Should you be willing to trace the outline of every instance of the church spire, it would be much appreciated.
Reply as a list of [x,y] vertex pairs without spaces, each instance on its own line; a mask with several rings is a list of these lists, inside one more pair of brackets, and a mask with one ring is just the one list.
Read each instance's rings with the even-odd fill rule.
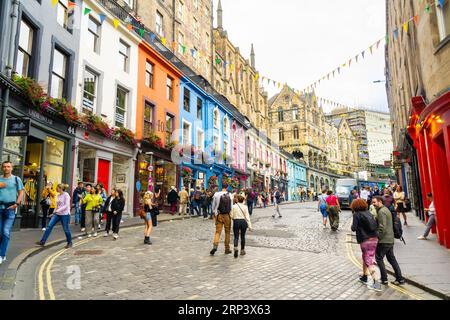
[[251,55],[250,53],[251,60],[251,64],[252,68],[256,69],[255,68],[255,56],[254,47],[252,43],[251,48]]
[[223,12],[221,2],[221,0],[218,1],[217,16],[217,20],[218,26],[217,24],[218,29],[223,29]]

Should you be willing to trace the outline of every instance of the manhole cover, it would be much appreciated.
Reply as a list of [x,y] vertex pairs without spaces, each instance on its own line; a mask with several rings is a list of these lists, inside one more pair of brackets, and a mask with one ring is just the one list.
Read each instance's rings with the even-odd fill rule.
[[83,255],[99,255],[103,253],[103,250],[79,250],[74,253],[74,255],[78,256]]

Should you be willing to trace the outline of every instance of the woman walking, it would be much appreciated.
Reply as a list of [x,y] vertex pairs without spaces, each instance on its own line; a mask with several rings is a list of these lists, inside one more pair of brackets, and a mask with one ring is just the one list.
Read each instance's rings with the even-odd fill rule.
[[37,244],[41,246],[45,246],[45,244],[55,225],[60,221],[63,227],[66,236],[67,244],[65,247],[67,249],[72,247],[72,239],[70,230],[69,226],[70,220],[70,216],[71,202],[70,195],[66,192],[68,185],[59,184],[57,187],[57,194],[56,207],[54,213],[46,230],[41,240]]
[[337,231],[339,227],[339,216],[340,210],[341,212],[340,205],[338,199],[334,194],[333,191],[329,190],[327,194],[328,195],[326,201],[326,202],[328,209],[328,213],[330,221],[331,230],[333,231]]
[[[374,264],[376,250],[378,242],[377,222],[375,218],[368,210],[367,202],[361,198],[353,201],[351,208],[353,212],[353,223],[351,228],[353,232],[356,232],[356,238],[362,252],[363,270],[362,276],[358,280],[367,285],[370,290],[381,291],[381,285],[377,276],[376,267]],[[368,282],[368,275],[370,275],[373,280],[373,284],[369,285]]]
[[118,189],[120,190],[117,190],[114,198],[112,201],[111,207],[112,213],[112,222],[113,240],[117,240],[119,236],[119,232],[120,224],[122,218],[122,214],[125,206],[125,201],[122,190]]
[[327,209],[327,205],[326,201],[328,196],[327,195],[326,190],[324,189],[318,199],[318,212],[321,212],[323,219],[323,227],[324,229],[327,228],[328,216]]
[[112,220],[113,218],[113,214],[112,203],[116,196],[116,190],[113,188],[110,195],[107,199],[104,205],[104,211],[106,214],[106,221],[105,232],[104,237],[108,237],[111,229]]
[[248,228],[252,232],[252,227],[249,213],[248,208],[245,204],[244,206],[245,197],[242,195],[238,195],[237,200],[238,198],[238,203],[233,206],[230,215],[230,217],[233,221],[234,245],[234,257],[238,259],[239,250],[238,252],[239,236],[241,239],[241,251],[240,253],[242,256],[246,254],[245,249],[245,235]]
[[52,182],[48,182],[45,189],[43,190],[41,196],[42,198],[41,203],[43,216],[42,214],[42,231],[46,231],[47,219],[47,218],[51,218],[53,214],[56,207],[56,201],[57,193],[53,188],[53,184]]
[[[86,195],[82,201],[86,206],[86,231],[85,236],[92,237],[92,236],[97,237],[97,233],[96,228],[97,228],[100,209],[103,202],[102,196],[99,193],[98,189],[92,188],[89,194]],[[91,232],[89,233],[88,229],[91,229]]]
[[[394,193],[395,209],[396,212],[402,214],[404,219],[404,225],[406,226],[408,225],[407,220],[406,212],[405,199],[405,194],[403,191],[402,187],[399,185]],[[399,217],[401,216],[399,215],[398,215]]]
[[152,243],[150,239],[151,231],[152,233],[153,221],[153,209],[156,204],[155,205],[154,198],[154,194],[149,191],[145,193],[144,198],[144,215],[140,217],[144,220],[145,225],[144,236],[144,244],[148,245],[152,245]]

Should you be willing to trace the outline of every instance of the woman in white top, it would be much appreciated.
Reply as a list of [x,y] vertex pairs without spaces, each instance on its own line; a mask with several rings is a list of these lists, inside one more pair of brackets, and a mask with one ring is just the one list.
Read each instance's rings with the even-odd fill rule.
[[398,213],[402,213],[404,220],[404,225],[407,226],[406,206],[405,205],[405,194],[401,186],[398,186],[395,192],[394,191],[395,211]]
[[249,214],[248,207],[244,203],[245,197],[242,195],[238,195],[238,202],[234,205],[230,214],[230,217],[233,221],[234,245],[234,257],[238,259],[239,250],[238,252],[239,237],[239,233],[241,237],[241,255],[246,255],[245,248],[245,236],[247,228],[252,232],[252,227]]
[[435,213],[435,209],[433,197],[432,193],[427,194],[427,198],[430,203],[430,204],[429,208],[424,210],[429,218],[424,234],[422,236],[418,237],[418,240],[427,240],[427,238],[432,229],[436,222]]

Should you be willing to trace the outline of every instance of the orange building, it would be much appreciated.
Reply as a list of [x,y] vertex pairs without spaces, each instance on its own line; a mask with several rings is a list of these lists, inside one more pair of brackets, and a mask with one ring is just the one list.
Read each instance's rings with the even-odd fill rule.
[[166,204],[167,194],[172,186],[176,187],[179,175],[179,167],[171,162],[171,148],[178,143],[177,138],[179,134],[175,131],[179,128],[180,84],[181,72],[146,42],[142,41],[139,46],[138,83],[136,118],[136,138],[141,141],[141,148],[142,152],[138,157],[136,168],[136,179],[135,210],[141,206],[143,194],[147,191],[161,192],[160,200]]

